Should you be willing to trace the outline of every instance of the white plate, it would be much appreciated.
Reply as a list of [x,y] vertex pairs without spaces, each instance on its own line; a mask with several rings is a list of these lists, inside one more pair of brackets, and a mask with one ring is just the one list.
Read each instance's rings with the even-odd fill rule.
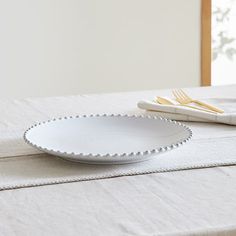
[[25,141],[32,146],[50,154],[56,155],[66,159],[85,163],[114,164],[128,163],[142,161],[146,160],[155,155],[161,152],[169,150],[179,146],[191,138],[192,134],[191,130],[187,127],[178,122],[158,117],[109,115],[98,115],[94,116],[84,116],[68,117],[51,120],[33,126],[25,132],[24,137]]

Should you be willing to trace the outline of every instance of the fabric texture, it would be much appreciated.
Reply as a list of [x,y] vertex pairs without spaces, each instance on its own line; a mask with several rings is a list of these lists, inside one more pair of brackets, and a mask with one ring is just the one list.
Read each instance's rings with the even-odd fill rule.
[[116,165],[93,165],[76,163],[64,160],[45,154],[20,156],[0,159],[0,190],[6,190],[11,189],[63,183],[90,180],[100,179],[123,176],[146,174],[182,170],[229,165],[236,165],[236,149],[228,148],[234,146],[236,142],[236,137],[217,137],[219,138],[199,139],[195,139],[186,144],[182,147],[159,154],[146,161],[137,163]]
[[[210,124],[204,126],[200,124],[193,129],[193,138],[182,147],[154,156],[151,160],[134,164],[122,165],[87,165],[65,161],[53,156],[47,155],[33,148],[24,142],[23,138],[23,134],[26,128],[36,122],[54,118],[55,117],[75,115],[76,107],[86,110],[87,107],[91,109],[95,103],[92,96],[79,97],[75,97],[39,99],[28,99],[11,102],[8,106],[13,110],[21,109],[21,113],[17,114],[11,117],[7,114],[8,119],[6,133],[2,132],[2,140],[0,143],[1,148],[0,155],[3,159],[0,158],[0,190],[4,190],[54,184],[79,181],[100,179],[130,175],[136,175],[199,168],[229,165],[236,164],[236,151],[228,149],[229,145],[233,146],[235,141],[234,137],[224,137],[225,125],[218,129],[218,136],[212,135],[210,133],[215,124]],[[100,109],[103,108],[104,114],[107,108],[115,112],[114,106],[110,109],[108,105],[103,106],[99,99],[99,94],[95,104],[100,104]],[[233,104],[234,99],[222,99],[226,105],[230,104],[231,110],[235,110]],[[125,100],[120,99],[119,103],[125,108]],[[136,100],[131,104],[134,107],[139,98],[136,94]],[[133,115],[143,111],[138,109],[137,112],[133,111]],[[62,110],[66,110],[61,115],[57,114]],[[15,129],[11,128],[15,121],[16,122]],[[18,116],[19,121],[14,119]],[[26,116],[21,116],[22,112]],[[25,125],[25,129],[20,128]],[[234,136],[236,134],[232,131]]]
[[155,112],[159,115],[170,119],[186,121],[212,122],[219,123],[223,123],[232,125],[236,125],[236,99],[232,98],[233,99],[227,98],[229,99],[221,98],[211,98],[207,99],[204,99],[204,102],[214,105],[224,110],[224,113],[211,113],[195,109],[192,109],[184,106],[172,105],[162,105],[150,100],[142,101],[138,102],[138,107],[142,109]]
[[[136,235],[140,236],[173,235],[236,235],[236,177],[235,164],[235,151],[236,127],[223,124],[200,122],[185,122],[193,130],[193,139],[184,146],[158,156],[149,162],[143,162],[141,166],[137,165],[111,166],[108,170],[106,166],[90,166],[64,161],[58,158],[44,154],[34,149],[23,142],[22,136],[25,130],[34,123],[58,117],[71,115],[112,113],[119,114],[141,114],[156,115],[156,112],[149,112],[136,108],[137,101],[141,99],[147,100],[156,95],[165,96],[170,95],[170,90],[158,90],[126,93],[26,99],[20,100],[0,100],[0,185],[2,189],[12,189],[7,191],[0,191],[0,235],[111,235]],[[186,89],[193,97],[206,99],[220,96],[225,99],[236,98],[236,86]],[[180,168],[189,170],[165,172],[170,166],[176,170]],[[93,181],[78,181],[77,177],[86,180],[93,179]],[[28,188],[35,185],[44,185],[39,187]],[[135,176],[127,176],[133,171]],[[24,188],[13,189],[19,185]],[[103,179],[94,179],[95,175]],[[120,178],[112,178],[119,174]],[[136,175],[142,172],[146,175]],[[212,168],[204,168],[210,165]],[[158,171],[163,173],[151,173]]]

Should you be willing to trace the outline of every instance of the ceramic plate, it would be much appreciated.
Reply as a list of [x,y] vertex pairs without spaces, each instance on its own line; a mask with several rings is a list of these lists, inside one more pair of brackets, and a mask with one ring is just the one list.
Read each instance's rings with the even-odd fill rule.
[[119,164],[143,161],[148,159],[162,152],[172,149],[181,145],[191,138],[192,134],[191,130],[187,127],[178,122],[168,120],[160,117],[109,115],[97,115],[95,116],[84,116],[68,117],[50,120],[33,126],[24,133],[24,138],[27,143],[36,148],[47,153],[58,156],[68,160],[94,164]]

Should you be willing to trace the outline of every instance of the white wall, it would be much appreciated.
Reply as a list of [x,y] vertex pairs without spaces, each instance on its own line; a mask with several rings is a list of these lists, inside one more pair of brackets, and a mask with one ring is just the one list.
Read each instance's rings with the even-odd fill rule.
[[154,89],[167,87],[196,86],[200,84],[200,0],[0,0],[0,97],[51,96],[84,93],[94,93],[120,91]]

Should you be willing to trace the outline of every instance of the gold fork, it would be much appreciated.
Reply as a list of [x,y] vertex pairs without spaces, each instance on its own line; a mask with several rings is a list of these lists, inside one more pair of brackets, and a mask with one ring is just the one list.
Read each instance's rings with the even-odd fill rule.
[[179,89],[177,90],[173,90],[172,92],[176,99],[180,104],[185,104],[194,103],[206,108],[213,111],[220,113],[224,113],[224,111],[223,110],[218,108],[214,106],[198,100],[196,100],[188,96],[183,90]]
[[215,114],[217,112],[207,109],[198,107],[185,104],[181,104],[177,102],[171,100],[164,97],[158,97],[160,96],[156,97],[156,101],[154,101],[160,104],[166,105],[170,105],[181,106],[187,107],[189,108],[198,110],[206,112],[213,113]]

